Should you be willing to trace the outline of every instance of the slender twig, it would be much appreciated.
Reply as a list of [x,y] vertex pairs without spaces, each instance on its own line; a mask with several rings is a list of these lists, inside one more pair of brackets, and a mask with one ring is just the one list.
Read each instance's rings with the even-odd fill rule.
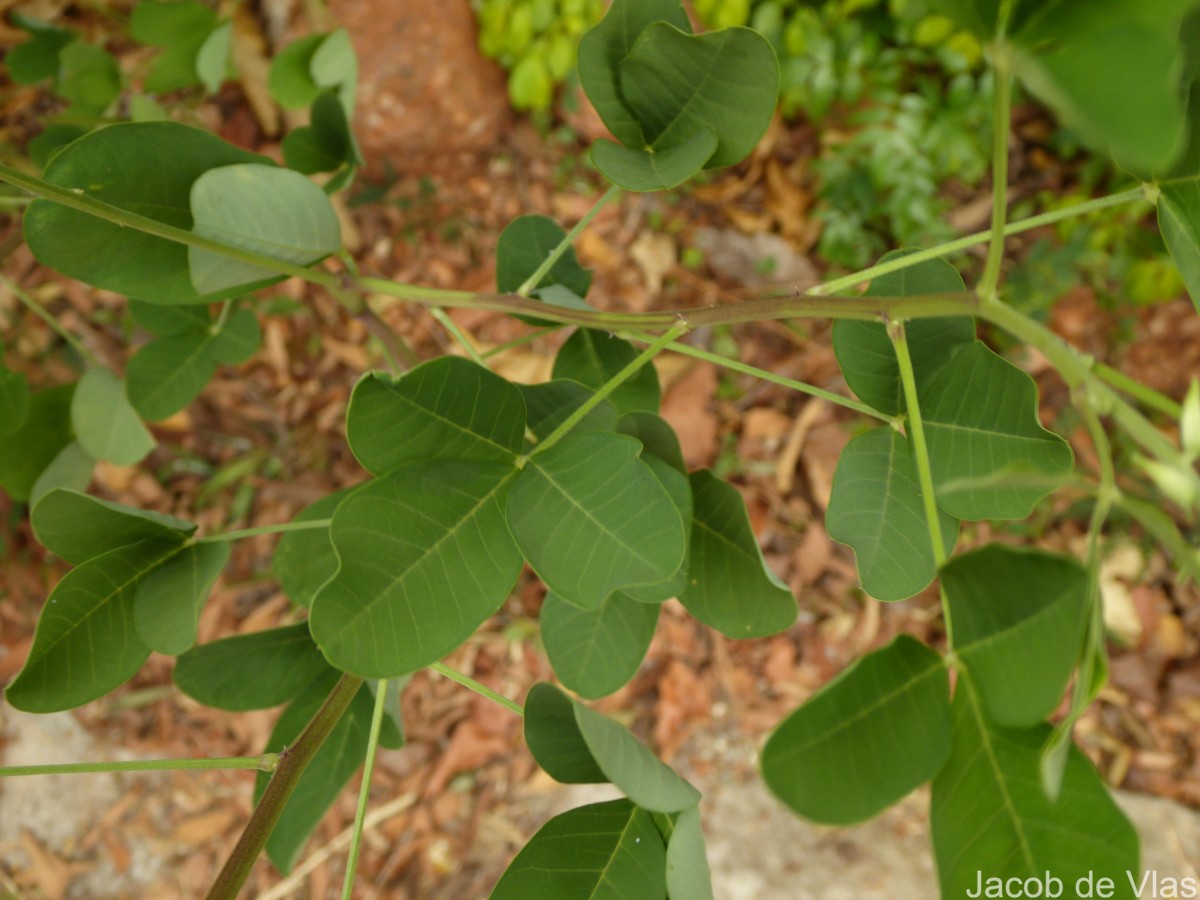
[[1003,41],[1003,22],[999,38],[992,47],[991,58],[994,76],[993,161],[993,202],[989,246],[983,273],[977,288],[980,297],[987,302],[996,298],[1004,252],[1004,228],[1007,208],[1008,148],[1012,83],[1011,62],[1011,50]]
[[348,857],[342,893],[343,900],[351,900],[370,790],[371,781],[387,697],[387,679],[379,681],[376,687],[375,702],[367,747],[360,791]]
[[217,319],[209,329],[209,333],[214,336],[219,335],[225,327],[235,302],[231,299],[222,302],[220,311]]
[[444,310],[435,308],[429,311],[432,316],[451,336],[455,341],[467,354],[472,360],[481,365],[486,366],[485,360],[472,340]]
[[524,710],[522,706],[474,679],[440,662],[436,662],[427,667],[484,697],[493,701],[519,716],[524,716]]
[[252,769],[272,772],[278,763],[278,754],[267,753],[256,757],[228,757],[189,759],[164,759],[33,765],[0,767],[0,778],[21,776],[115,772],[180,771],[189,770],[237,770]]
[[364,682],[362,678],[343,673],[323,704],[288,750],[280,755],[280,760],[245,829],[207,895],[208,900],[235,900],[305,769],[338,722]]
[[581,232],[594,218],[603,206],[621,193],[621,188],[615,185],[607,190],[564,237],[532,274],[519,286],[516,292],[519,296],[526,297],[538,286],[546,275],[569,248]]
[[487,359],[532,342],[559,329],[560,325],[554,325],[537,329],[520,337],[493,347],[481,354],[483,358]]
[[230,531],[210,535],[196,539],[196,543],[206,543],[231,542],[261,535],[328,528],[332,520],[328,519],[297,521]]
[[100,361],[81,341],[61,324],[56,317],[31,295],[8,278],[0,275],[0,280],[14,295],[18,301],[44,322],[61,338],[84,360],[91,366],[101,366]]
[[1170,397],[1102,362],[1097,360],[1092,363],[1092,371],[1110,385],[1134,398],[1147,407],[1158,411],[1175,420],[1182,416],[1182,406]]

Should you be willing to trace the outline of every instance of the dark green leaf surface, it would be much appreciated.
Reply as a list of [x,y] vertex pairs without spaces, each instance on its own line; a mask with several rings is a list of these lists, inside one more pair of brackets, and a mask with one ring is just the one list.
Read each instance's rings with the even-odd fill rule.
[[657,414],[638,410],[623,415],[616,426],[617,432],[636,438],[644,447],[643,459],[647,453],[663,460],[682,473],[686,475],[687,471],[678,437],[672,427]]
[[[243,163],[264,162],[265,158],[243,151],[199,129],[172,122],[122,123],[94,131],[63,149],[48,165],[43,176],[53,185],[85,191],[88,196],[180,228],[192,229],[189,192],[199,175],[212,168]],[[24,216],[25,239],[39,261],[63,274],[108,290],[155,303],[194,303],[200,300],[190,280],[187,247],[44,200],[35,200]]]
[[1066,441],[1043,428],[1038,420],[1036,388],[1032,379],[978,342],[960,348],[950,361],[933,376],[920,398],[930,459],[940,507],[957,518],[970,520],[1022,518],[1072,470],[1073,455]]
[[697,134],[709,129],[715,133],[719,144],[704,168],[731,166],[749,155],[771,121],[778,96],[779,64],[768,41],[750,28],[730,28],[693,35],[664,21],[648,25],[638,36],[628,55],[619,63],[621,95],[642,126],[645,142],[659,152],[691,143]]
[[346,111],[335,91],[322,91],[313,101],[310,118],[311,125],[293,129],[285,136],[282,146],[285,159],[289,167],[305,174],[334,171],[344,164],[357,164],[361,161],[351,133]]
[[601,22],[587,32],[580,41],[578,55],[579,77],[585,92],[606,126],[619,141],[628,146],[641,146],[647,143],[640,125],[624,97],[620,82],[620,65],[631,51],[638,36],[651,23],[663,20],[687,32],[691,30],[688,16],[679,0],[615,0]]
[[58,386],[30,394],[27,417],[21,427],[0,440],[0,486],[18,503],[29,499],[34,485],[43,471],[72,440],[70,428],[70,406],[75,384]]
[[376,371],[361,378],[353,392],[347,416],[347,439],[360,464],[377,475],[402,464],[434,459],[473,460],[511,464],[522,446],[525,423],[524,403],[519,389],[481,366],[460,358],[445,356],[419,366],[397,379]]
[[142,541],[152,541],[179,546],[196,531],[196,524],[159,513],[121,505],[79,492],[59,489],[48,492],[33,509],[32,526],[39,541],[49,550],[72,564],[79,564],[114,549]]
[[268,77],[268,84],[273,100],[287,108],[302,108],[312,104],[322,89],[313,78],[311,71],[312,57],[325,39],[326,35],[316,34],[303,37],[289,44],[272,59]]
[[215,373],[217,365],[209,351],[210,337],[206,332],[192,332],[154,339],[142,346],[128,362],[126,372],[128,397],[135,410],[149,421],[159,421],[167,418],[187,406],[203,389]]
[[[298,606],[309,607],[319,588],[334,575],[338,567],[338,562],[328,528],[287,532],[280,536],[272,561],[272,569],[287,597]],[[294,522],[311,521],[331,518],[341,500],[349,494],[349,488],[323,497],[307,507],[293,518]]]
[[216,24],[216,13],[204,4],[193,0],[179,0],[175,2],[156,2],[150,0],[134,6],[130,21],[130,36],[140,43],[166,48],[154,61],[143,85],[144,90],[154,93],[166,93],[199,84],[201,80],[197,71],[197,54]]
[[93,458],[124,466],[133,465],[146,456],[155,446],[155,440],[140,419],[126,395],[125,382],[109,369],[91,368],[84,372],[77,385],[71,403],[71,423],[77,440],[86,452]]
[[[190,207],[194,221],[193,229],[197,234],[283,261],[305,266],[342,249],[340,223],[327,195],[301,173],[255,162],[215,167],[198,176],[190,188]],[[243,287],[276,277],[272,270],[194,247],[186,248],[192,283],[199,294],[210,294]]]
[[[498,291],[506,293],[515,292],[536,270],[566,236],[566,232],[552,219],[539,215],[522,215],[508,224],[499,237],[496,250],[496,276]],[[586,296],[592,280],[592,273],[580,265],[573,248],[569,248],[534,288],[562,285],[581,298]]]
[[491,900],[565,900],[569,898],[588,898],[592,900],[663,900],[666,890],[665,879],[666,849],[650,815],[626,800],[617,800],[573,809],[554,818],[538,831],[512,862],[490,895]]
[[945,762],[950,751],[950,709],[948,677],[940,655],[916,640],[903,634],[886,647],[862,657],[779,724],[762,751],[763,780],[782,801],[799,814],[825,824],[845,825],[871,818],[935,775]]
[[[890,427],[872,429],[852,439],[839,458],[826,515],[826,527],[830,537],[854,548],[858,570],[865,592],[882,601],[902,600],[917,594],[932,582],[937,570],[916,470],[907,438]],[[939,521],[948,553],[955,544],[959,522],[939,509]]]
[[626,728],[614,720],[575,702],[574,715],[580,732],[596,763],[612,783],[641,808],[655,812],[672,813],[695,807],[699,802],[701,794],[694,787],[658,758]]
[[1190,180],[1165,183],[1160,186],[1161,195],[1158,201],[1158,224],[1167,247],[1181,274],[1194,305],[1200,312],[1200,180]]
[[[628,342],[604,332],[581,328],[571,335],[558,352],[553,367],[553,379],[563,378],[576,381],[593,391],[600,388],[638,356],[638,351]],[[657,413],[662,396],[656,372],[651,364],[646,364],[610,394],[609,399],[620,415],[637,410]]]
[[10,434],[20,429],[24,424],[29,412],[29,402],[30,394],[27,381],[24,375],[8,370],[0,365],[0,435]]
[[1111,879],[1114,899],[1134,900],[1127,872],[1139,877],[1137,833],[1112,799],[1089,761],[1076,748],[1071,748],[1058,801],[1051,803],[1041,789],[1039,759],[1050,730],[1046,725],[1026,731],[1001,730],[987,723],[966,678],[959,678],[953,709],[953,747],[948,761],[933,783],[930,823],[942,897],[962,897],[977,890],[980,871],[986,877],[1043,879],[1047,871],[1063,881],[1065,897],[1074,897],[1076,881],[1092,872],[1094,883],[1103,877]]
[[624,146],[605,139],[596,140],[591,151],[591,159],[596,168],[611,182],[626,190],[638,192],[669,190],[682,184],[702,170],[717,150],[719,141],[716,132],[706,127],[701,127],[685,141],[675,146],[656,149]]
[[113,56],[99,45],[77,41],[63,47],[59,54],[59,66],[56,83],[56,93],[71,103],[68,112],[75,115],[100,116],[120,95],[122,84],[121,73]]
[[537,683],[529,690],[525,703],[523,724],[526,744],[537,762],[550,776],[561,783],[604,783],[609,780],[597,764],[580,731],[574,715],[575,703],[558,688],[548,683]]
[[179,655],[196,643],[199,616],[215,581],[229,560],[230,546],[226,541],[191,544],[149,573],[142,581],[136,593],[134,605],[134,622],[139,636],[151,650],[169,655]]
[[16,708],[31,712],[51,712],[74,708],[106,694],[133,676],[151,653],[137,634],[133,619],[133,602],[139,583],[154,568],[175,553],[178,545],[151,540],[117,548],[90,559],[67,573],[52,592],[44,607],[25,666],[5,692],[6,700]]
[[[593,395],[594,391],[574,381],[557,378],[550,381],[529,385],[520,385],[519,389],[524,399],[528,417],[528,429],[540,440],[545,438],[577,409]],[[573,428],[573,434],[588,431],[612,432],[618,423],[616,410],[608,400],[602,400]]]
[[41,80],[54,77],[59,70],[59,52],[77,36],[74,32],[28,16],[21,16],[19,22],[14,18],[14,23],[28,31],[31,38],[9,49],[4,61],[10,78],[17,84],[33,84]]
[[741,638],[764,636],[782,631],[794,623],[797,613],[796,603],[791,593],[766,566],[749,521],[744,502],[736,489],[706,470],[693,472],[690,478],[694,503],[694,516],[691,534],[688,586],[679,599],[693,616],[730,637]]
[[150,332],[162,336],[172,336],[192,332],[206,332],[212,323],[212,317],[207,305],[167,306],[139,300],[130,300],[128,308],[137,323]]
[[294,625],[241,635],[200,645],[179,656],[172,675],[175,683],[185,694],[208,706],[233,711],[271,708],[287,702],[296,696],[315,679],[329,672],[330,668],[310,635],[307,622]]
[[513,587],[521,567],[521,557],[508,532],[503,515],[505,496],[516,472],[511,466],[487,462],[429,461],[398,468],[357,489],[340,503],[332,518],[331,537],[340,562],[336,575],[319,590],[313,601],[310,625],[314,637],[333,666],[364,677],[385,678],[406,674],[440,659],[467,639],[487,617],[497,611]]
[[555,673],[565,686],[586,698],[595,699],[612,693],[631,680],[648,650],[659,616],[659,606],[636,601],[619,592],[610,595],[598,609],[583,609],[560,599],[552,593],[547,594],[540,613],[542,639]]
[[566,601],[588,608],[598,608],[611,593],[630,586],[658,584],[676,574],[687,550],[685,526],[669,494],[651,469],[639,458],[640,444],[627,436],[592,432],[570,436],[546,452],[531,458],[516,480],[508,497],[507,516],[509,527],[526,559],[546,584]]
[[[836,357],[848,385],[860,399],[888,415],[897,415],[906,408],[897,359],[885,326],[881,323],[855,320],[837,320],[833,327],[833,344]],[[912,320],[905,325],[906,338],[918,384],[923,384],[944,365],[958,348],[975,340],[974,321],[966,316]],[[898,297],[932,293],[965,291],[965,287],[959,271],[943,260],[934,259],[874,279],[866,292],[868,296]],[[912,251],[898,250],[885,255],[878,262],[884,263],[906,255]]]
[[[693,518],[693,506],[690,483],[686,475],[663,460],[643,451],[642,460],[651,470],[670,498],[684,526],[684,533],[690,537]],[[687,588],[690,564],[690,539],[685,542],[684,558],[674,575],[665,580],[654,584],[628,586],[624,592],[628,598],[647,604],[658,604],[677,597]]]
[[258,349],[261,342],[261,328],[257,317],[252,310],[242,309],[231,315],[222,328],[212,339],[208,347],[209,352],[216,362],[227,365],[237,365],[248,361]]
[[1088,577],[1084,568],[1068,557],[992,544],[955,558],[942,569],[941,576],[954,625],[955,651],[967,669],[990,719],[1004,726],[1033,726],[1050,714],[1060,702],[1080,649],[1086,617]]

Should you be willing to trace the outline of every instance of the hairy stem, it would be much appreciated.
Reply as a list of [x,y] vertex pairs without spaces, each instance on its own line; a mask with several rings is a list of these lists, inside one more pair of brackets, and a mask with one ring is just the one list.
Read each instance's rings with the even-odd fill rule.
[[351,900],[370,790],[371,781],[387,696],[387,679],[379,681],[376,688],[375,701],[362,777],[360,792],[348,856],[342,894],[343,900]]
[[522,706],[470,677],[440,662],[430,664],[429,669],[440,674],[482,696],[493,701],[519,716],[524,716],[524,710]]
[[249,821],[230,856],[207,894],[208,900],[235,900],[306,767],[337,724],[364,682],[362,678],[343,673],[323,704],[290,748],[280,755],[280,760]]
[[518,288],[516,292],[519,296],[526,297],[536,288],[547,274],[570,247],[582,231],[594,218],[604,205],[621,193],[621,188],[615,185],[608,189],[566,235],[538,267]]
[[246,769],[273,771],[278,764],[279,756],[274,753],[266,753],[256,757],[228,757],[193,759],[164,759],[33,765],[0,767],[0,778],[35,775],[74,774],[110,772],[177,771],[192,770],[242,770]]

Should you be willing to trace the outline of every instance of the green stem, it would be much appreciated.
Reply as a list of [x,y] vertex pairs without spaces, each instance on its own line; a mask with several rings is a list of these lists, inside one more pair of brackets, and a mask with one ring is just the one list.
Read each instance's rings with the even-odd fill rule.
[[483,353],[482,358],[487,359],[532,342],[545,335],[559,330],[560,326],[556,325],[536,329],[523,336],[496,346]]
[[439,308],[434,308],[429,311],[435,320],[439,322],[457,343],[461,346],[471,359],[480,365],[486,367],[486,362],[470,338],[444,310]]
[[[803,382],[781,376],[766,370],[743,363],[737,360],[673,340],[665,349],[705,361],[730,370],[755,377],[768,382],[822,399],[858,413],[890,423],[893,418],[863,403]],[[634,333],[626,336],[640,343],[651,343],[655,338],[646,335]]]
[[272,525],[260,526],[246,529],[229,531],[210,535],[196,539],[195,543],[231,542],[261,535],[328,528],[332,519],[297,521]]
[[565,236],[538,267],[518,288],[516,292],[520,297],[528,297],[557,262],[570,247],[579,235],[594,218],[603,206],[620,194],[622,189],[615,185],[607,190]]
[[98,367],[102,364],[95,355],[83,345],[81,341],[64,327],[42,304],[8,278],[0,276],[0,282],[6,286],[22,304],[44,322],[60,337],[90,366]]
[[207,895],[208,900],[235,900],[283,811],[304,770],[337,724],[364,682],[362,678],[343,673],[321,707],[306,726],[293,745],[284,752],[245,829]]
[[553,447],[560,441],[600,403],[675,339],[688,330],[686,322],[678,322],[649,346],[645,350],[598,389],[529,453],[527,458],[531,458]]
[[432,670],[484,697],[493,701],[519,716],[524,716],[524,710],[522,706],[491,689],[474,679],[440,662],[436,662],[427,667]]
[[0,778],[21,776],[113,772],[174,771],[193,770],[236,770],[251,769],[272,772],[279,762],[278,754],[266,753],[257,757],[235,757],[188,759],[164,759],[33,765],[0,767]]
[[996,299],[1004,251],[1004,228],[1007,208],[1008,146],[1012,84],[1011,63],[1011,50],[1004,42],[1002,32],[992,49],[991,60],[994,74],[993,167],[993,194],[991,234],[984,270],[977,288],[980,298],[986,302]]
[[225,326],[234,305],[233,299],[222,301],[219,314],[217,319],[209,329],[209,333],[214,337],[220,334]]
[[1097,360],[1092,363],[1093,372],[1110,385],[1140,401],[1145,406],[1163,413],[1173,420],[1178,420],[1182,414],[1182,406],[1171,398],[1114,368]]
[[[905,398],[908,425],[907,429],[922,495],[922,502],[935,563],[939,571],[947,559],[945,540],[941,527],[932,472],[917,390],[915,375],[903,321],[894,321],[887,324],[888,335],[894,347]],[[949,646],[954,647],[951,614],[944,590],[942,596],[943,615]]]
[[375,702],[354,825],[352,834],[343,886],[343,900],[351,900],[362,835],[370,791],[370,787],[387,697],[386,693],[387,679],[379,681],[376,689]]

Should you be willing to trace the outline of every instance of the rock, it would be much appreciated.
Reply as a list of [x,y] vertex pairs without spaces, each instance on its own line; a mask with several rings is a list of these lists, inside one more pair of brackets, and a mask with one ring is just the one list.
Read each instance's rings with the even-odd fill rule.
[[370,173],[381,173],[387,165],[400,172],[451,152],[491,150],[499,141],[511,118],[504,70],[482,57],[477,47],[477,25],[468,0],[406,0],[400,2],[349,0],[330,0],[330,15],[348,30],[360,61],[355,130]]
[[697,228],[692,237],[693,245],[702,252],[709,267],[716,275],[746,287],[757,287],[776,284],[790,284],[806,288],[817,280],[817,272],[811,261],[780,235],[766,232],[747,234],[731,229]]

